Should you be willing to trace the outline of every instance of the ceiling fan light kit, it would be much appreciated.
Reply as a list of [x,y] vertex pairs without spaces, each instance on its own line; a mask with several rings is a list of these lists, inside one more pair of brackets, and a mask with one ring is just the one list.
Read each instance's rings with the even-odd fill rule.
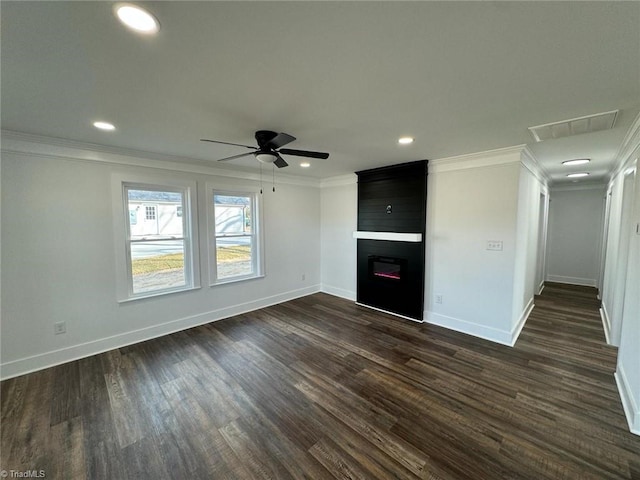
[[257,160],[262,163],[269,164],[274,163],[277,159],[277,155],[274,154],[270,152],[257,152],[253,154]]

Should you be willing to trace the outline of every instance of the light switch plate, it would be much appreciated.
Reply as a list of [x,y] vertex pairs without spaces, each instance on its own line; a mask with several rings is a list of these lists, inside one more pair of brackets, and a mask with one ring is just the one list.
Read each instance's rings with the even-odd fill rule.
[[502,251],[503,249],[503,243],[502,241],[494,240],[489,240],[488,242],[487,240],[487,245],[486,249],[488,250],[497,251]]

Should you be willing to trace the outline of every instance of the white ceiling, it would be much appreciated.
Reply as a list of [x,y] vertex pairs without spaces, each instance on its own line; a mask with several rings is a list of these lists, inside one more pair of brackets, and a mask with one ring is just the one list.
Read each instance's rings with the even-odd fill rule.
[[[309,170],[298,167],[300,158],[290,157],[286,173],[324,178],[379,166],[421,159],[434,159],[527,143],[554,181],[566,181],[563,159],[592,157],[590,181],[601,179],[611,169],[617,149],[640,108],[640,2],[140,2],[160,19],[161,31],[153,38],[129,32],[113,15],[113,2],[2,2],[1,74],[2,129],[183,157],[185,162],[213,162],[219,158],[243,152],[239,148],[198,142],[201,137],[252,145],[254,130],[265,129],[287,132],[299,138],[287,147],[331,152],[329,160],[313,160]],[[620,108],[616,129],[593,133],[534,144],[526,127]],[[116,123],[117,131],[106,134],[91,127],[95,119]],[[258,169],[257,161],[250,158],[215,166]],[[417,139],[410,147],[397,145],[397,137],[410,134]]]

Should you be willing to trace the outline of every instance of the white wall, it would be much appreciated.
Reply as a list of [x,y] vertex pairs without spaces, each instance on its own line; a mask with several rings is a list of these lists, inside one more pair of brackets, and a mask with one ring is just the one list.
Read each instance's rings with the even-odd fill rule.
[[626,284],[631,232],[636,228],[632,226],[632,216],[634,196],[635,170],[627,164],[621,171],[613,177],[608,187],[609,212],[605,257],[605,270],[601,297],[602,301],[601,312],[608,341],[617,347],[620,343],[624,301],[626,292]]
[[605,240],[605,268],[602,287],[602,303],[601,314],[609,342],[619,346],[616,372],[615,376],[630,430],[634,433],[640,435],[640,185],[640,176],[638,172],[640,152],[640,114],[622,142],[618,155],[618,166],[607,188],[610,198],[607,236]]
[[[278,185],[276,194],[265,188],[264,211],[266,277],[238,283],[208,287],[206,243],[200,244],[201,289],[123,303],[116,302],[115,248],[112,219],[112,202],[120,202],[121,198],[111,198],[111,172],[176,176],[198,181],[200,238],[206,240],[205,182],[219,182],[230,188],[255,181],[206,174],[213,169],[195,167],[192,173],[174,170],[182,166],[172,165],[173,171],[126,165],[140,160],[119,155],[118,162],[77,160],[45,154],[17,154],[4,151],[2,161],[2,273],[2,333],[1,346],[2,377],[8,377],[185,328],[317,291],[320,286],[320,189],[304,184],[284,183]],[[53,335],[53,323],[66,321],[67,334]],[[105,157],[99,152],[91,152],[94,157]]]
[[567,187],[559,189],[552,188],[550,194],[548,251],[547,264],[547,281],[556,282],[590,286],[597,286],[600,271],[600,252],[602,232],[605,189],[604,184],[585,187]]
[[352,237],[352,233],[357,230],[357,179],[354,175],[347,177],[341,177],[333,181],[327,181],[321,192],[321,272],[322,290],[328,293],[356,301],[356,253],[357,241]]
[[[425,309],[425,317],[428,322],[502,343],[511,344],[513,340],[514,283],[520,170],[520,150],[511,150],[504,152],[490,152],[467,159],[434,161],[429,173],[427,212],[427,239]],[[489,251],[486,244],[490,240],[503,241],[503,251]],[[435,304],[435,295],[443,295],[443,304]]]
[[[546,183],[540,176],[533,164],[534,159],[523,151],[523,162],[520,167],[520,174],[518,192],[517,231],[515,266],[513,293],[513,305],[511,321],[511,327],[513,338],[517,337],[534,305],[534,298],[539,288],[536,284],[540,250],[544,251],[544,245],[539,244],[541,239],[539,231],[546,226],[545,209],[540,207],[541,193],[546,193]],[[542,213],[543,218],[539,219]]]
[[[616,378],[618,382],[630,427],[633,432],[640,435],[640,293],[640,233],[636,233],[636,228],[640,229],[640,176],[637,171],[636,164],[634,196],[629,224],[630,228],[629,237],[628,263],[623,308]],[[640,155],[640,151],[635,154]]]

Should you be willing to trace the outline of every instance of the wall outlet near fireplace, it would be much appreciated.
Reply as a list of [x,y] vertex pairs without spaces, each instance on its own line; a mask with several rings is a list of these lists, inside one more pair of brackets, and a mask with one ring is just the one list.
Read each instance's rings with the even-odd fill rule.
[[441,294],[436,294],[435,297],[435,303],[438,304],[442,304],[443,302],[443,295]]

